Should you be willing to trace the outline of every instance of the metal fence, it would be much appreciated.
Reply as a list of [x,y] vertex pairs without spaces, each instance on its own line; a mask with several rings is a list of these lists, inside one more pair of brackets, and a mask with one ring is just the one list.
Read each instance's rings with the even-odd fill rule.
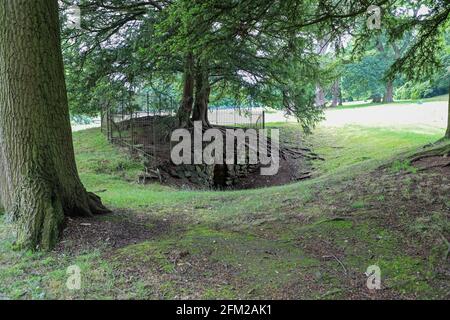
[[210,124],[220,126],[243,127],[260,128],[264,128],[265,124],[265,112],[263,108],[250,108],[246,109],[240,108],[225,108],[219,107],[215,108],[213,107],[208,109],[208,117]]
[[[102,111],[101,122],[102,131],[107,137],[110,142],[125,148],[133,155],[143,155],[148,163],[147,167],[155,167],[158,165],[170,160],[170,152],[172,147],[170,139],[172,133],[177,127],[176,108],[169,108],[165,110],[158,108],[152,108],[148,105],[142,110],[137,110],[129,111],[123,104],[116,108],[109,108]],[[246,128],[265,128],[265,114],[262,108],[243,109],[239,108],[213,108],[208,111],[208,118],[211,125],[216,126],[224,126]]]

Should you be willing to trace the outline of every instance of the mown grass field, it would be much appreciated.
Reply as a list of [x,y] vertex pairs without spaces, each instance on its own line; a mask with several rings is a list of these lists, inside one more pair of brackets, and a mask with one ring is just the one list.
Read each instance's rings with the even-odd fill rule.
[[[401,104],[420,104],[426,102],[447,101],[448,101],[449,96],[447,95],[439,95],[441,96],[436,96],[431,98],[427,98],[414,100],[397,100],[389,104],[390,105]],[[351,109],[364,107],[375,106],[384,105],[384,103],[376,103],[368,101],[358,101],[352,103],[347,102],[343,104],[344,105],[338,107],[338,109]]]
[[[115,213],[89,220],[71,220],[59,247],[50,253],[13,252],[11,231],[3,216],[0,223],[0,298],[43,299],[117,298],[121,299],[240,298],[306,299],[357,298],[367,299],[388,298],[448,298],[450,291],[448,268],[449,211],[450,207],[449,175],[441,172],[417,170],[406,160],[406,156],[439,139],[443,133],[438,131],[427,134],[387,128],[383,129],[350,126],[342,128],[319,128],[304,140],[326,160],[315,164],[317,170],[313,179],[282,186],[262,189],[229,192],[178,190],[156,184],[143,186],[136,182],[143,165],[110,145],[97,128],[73,134],[80,175],[88,190],[96,192]],[[382,290],[372,291],[367,289],[365,271],[369,265],[378,265],[382,273]],[[82,290],[68,291],[66,267],[77,264],[82,272]],[[286,136],[299,129],[295,124],[282,124]]]

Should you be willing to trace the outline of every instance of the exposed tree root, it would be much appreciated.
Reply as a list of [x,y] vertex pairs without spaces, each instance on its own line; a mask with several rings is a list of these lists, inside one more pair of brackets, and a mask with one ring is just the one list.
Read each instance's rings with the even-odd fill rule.
[[413,156],[410,160],[411,163],[427,158],[432,157],[440,157],[438,156],[446,157],[450,156],[450,144],[447,144],[440,147],[431,149],[432,150],[425,150],[427,151],[420,152],[414,155]]
[[295,159],[302,158],[307,158],[311,160],[319,160],[323,161],[326,159],[324,159],[318,155],[307,148],[293,147],[288,147],[282,146],[281,148],[280,146],[280,151],[284,159],[286,158],[286,155],[290,155],[291,157]]
[[419,168],[419,171],[424,171],[434,168],[443,168],[450,167],[450,159],[449,161],[443,164],[437,164],[423,167]]
[[64,215],[68,217],[93,217],[94,215],[110,213],[112,212],[104,206],[101,201],[101,198],[95,194],[90,192],[83,191],[83,195],[77,198],[72,206],[64,206]]
[[87,193],[89,206],[90,210],[94,215],[99,214],[105,214],[113,212],[107,208],[102,204],[101,199],[100,197],[93,193],[89,192]]

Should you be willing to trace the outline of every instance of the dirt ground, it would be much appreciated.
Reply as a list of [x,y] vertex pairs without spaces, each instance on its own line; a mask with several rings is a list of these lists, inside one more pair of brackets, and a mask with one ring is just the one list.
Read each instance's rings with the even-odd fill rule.
[[[305,145],[300,127],[295,128],[291,127],[288,131],[285,127],[281,129],[280,135],[284,140],[280,141],[279,164],[277,173],[274,175],[260,175],[260,165],[248,166],[248,172],[245,174],[238,174],[237,182],[231,185],[220,184],[213,187],[213,189],[228,190],[250,189],[282,185],[309,178],[313,175],[313,167],[310,160],[322,159]],[[156,136],[152,129],[153,118],[148,118],[148,120],[141,118],[142,129],[138,127],[139,123],[135,125],[136,130],[135,145],[142,146],[141,149],[146,152],[143,156],[145,159],[147,173],[142,175],[140,179],[144,184],[149,183],[161,183],[166,185],[183,189],[206,189],[211,188],[201,180],[195,180],[184,177],[184,173],[180,176],[178,170],[179,168],[171,162],[170,158],[171,148],[174,144],[166,140],[170,135],[170,131],[164,130],[158,130],[159,135],[163,135],[163,138]],[[225,169],[221,169],[218,174],[222,176],[227,174]]]

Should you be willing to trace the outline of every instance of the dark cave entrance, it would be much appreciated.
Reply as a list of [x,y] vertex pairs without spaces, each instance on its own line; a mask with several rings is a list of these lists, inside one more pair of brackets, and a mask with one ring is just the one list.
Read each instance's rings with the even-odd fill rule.
[[219,189],[221,189],[227,186],[228,169],[226,165],[222,164],[217,164],[214,166],[213,179],[214,188]]

